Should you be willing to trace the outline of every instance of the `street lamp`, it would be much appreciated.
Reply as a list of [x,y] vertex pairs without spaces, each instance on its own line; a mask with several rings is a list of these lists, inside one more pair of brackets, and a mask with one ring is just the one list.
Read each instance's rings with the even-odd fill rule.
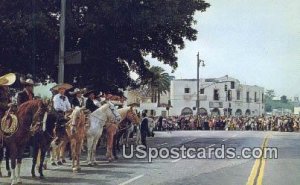
[[202,67],[205,67],[205,64],[203,60],[200,60],[199,56],[199,52],[198,51],[197,58],[197,100],[196,102],[197,114],[198,117],[199,113],[200,100],[199,89],[200,91],[199,86],[200,86],[199,81],[199,71],[200,65],[202,62]]

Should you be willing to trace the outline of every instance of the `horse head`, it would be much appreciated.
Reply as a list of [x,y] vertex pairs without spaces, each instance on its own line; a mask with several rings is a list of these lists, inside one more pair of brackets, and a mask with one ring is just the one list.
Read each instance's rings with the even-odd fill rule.
[[24,111],[26,113],[33,112],[32,120],[30,129],[33,134],[42,128],[46,123],[48,112],[48,103],[42,100],[31,100],[24,104],[27,105],[28,103],[28,106],[20,106],[19,110],[24,108],[23,112]]
[[139,125],[140,123],[140,119],[137,114],[135,110],[134,111],[133,107],[130,107],[127,112],[126,114],[126,118],[132,123],[136,125]]
[[78,129],[83,128],[84,128],[86,120],[86,116],[84,112],[84,109],[86,108],[75,107],[75,108],[72,113],[69,117],[70,117],[70,121],[71,131],[73,135]]

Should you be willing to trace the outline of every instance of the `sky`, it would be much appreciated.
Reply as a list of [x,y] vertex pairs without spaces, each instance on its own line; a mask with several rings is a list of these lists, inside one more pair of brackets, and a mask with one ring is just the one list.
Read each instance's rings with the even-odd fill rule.
[[[191,42],[186,40],[186,47],[178,52],[178,69],[172,74],[178,79],[197,78],[197,52],[200,52],[200,59],[204,60],[206,66],[200,68],[200,78],[213,78],[228,75],[239,80],[244,84],[263,86],[266,89],[274,89],[277,96],[285,95],[292,97],[300,95],[300,8],[300,0],[234,0],[204,0],[212,5],[204,12],[196,12],[195,17],[197,24],[193,26],[198,32],[198,40]],[[163,67],[166,71],[171,73],[171,68],[153,59],[148,58],[152,65],[158,65]]]

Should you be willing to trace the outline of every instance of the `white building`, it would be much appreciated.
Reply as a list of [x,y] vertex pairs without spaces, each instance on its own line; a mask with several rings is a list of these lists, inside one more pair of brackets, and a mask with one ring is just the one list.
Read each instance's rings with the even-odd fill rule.
[[[241,84],[238,80],[227,76],[219,78],[207,79],[200,79],[200,90],[199,88],[200,96],[200,114],[225,115],[260,115],[264,114],[264,88],[256,86],[245,85]],[[174,115],[191,114],[196,114],[197,86],[197,79],[178,79],[171,81],[170,96],[171,103],[172,107],[170,110],[170,116]]]

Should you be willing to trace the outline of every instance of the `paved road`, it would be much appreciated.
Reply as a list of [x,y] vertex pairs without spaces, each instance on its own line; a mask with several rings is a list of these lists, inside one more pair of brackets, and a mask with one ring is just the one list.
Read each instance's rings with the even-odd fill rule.
[[[154,138],[149,138],[148,141],[149,146],[158,148],[167,147],[180,147],[183,145],[187,147],[202,147],[207,149],[220,147],[224,144],[227,147],[236,147],[238,155],[243,147],[278,147],[278,159],[216,159],[216,155],[212,155],[212,159],[154,159],[153,163],[148,163],[147,159],[125,159],[121,158],[117,161],[109,163],[103,157],[103,151],[98,151],[100,152],[98,165],[94,167],[88,167],[84,161],[82,164],[82,171],[79,173],[72,173],[71,169],[70,162],[63,166],[54,167],[49,166],[50,169],[45,171],[46,180],[34,179],[30,178],[30,159],[25,159],[23,169],[22,167],[23,184],[40,184],[57,185],[61,184],[88,185],[124,185],[129,184],[138,185],[145,184],[162,185],[171,184],[220,185],[236,185],[251,184],[280,185],[284,184],[293,185],[300,185],[300,133],[261,132],[249,131],[244,132],[238,131],[176,131],[171,133],[163,132],[157,132]],[[9,178],[0,178],[0,184],[9,185]],[[215,152],[208,151],[204,154],[213,153]]]

